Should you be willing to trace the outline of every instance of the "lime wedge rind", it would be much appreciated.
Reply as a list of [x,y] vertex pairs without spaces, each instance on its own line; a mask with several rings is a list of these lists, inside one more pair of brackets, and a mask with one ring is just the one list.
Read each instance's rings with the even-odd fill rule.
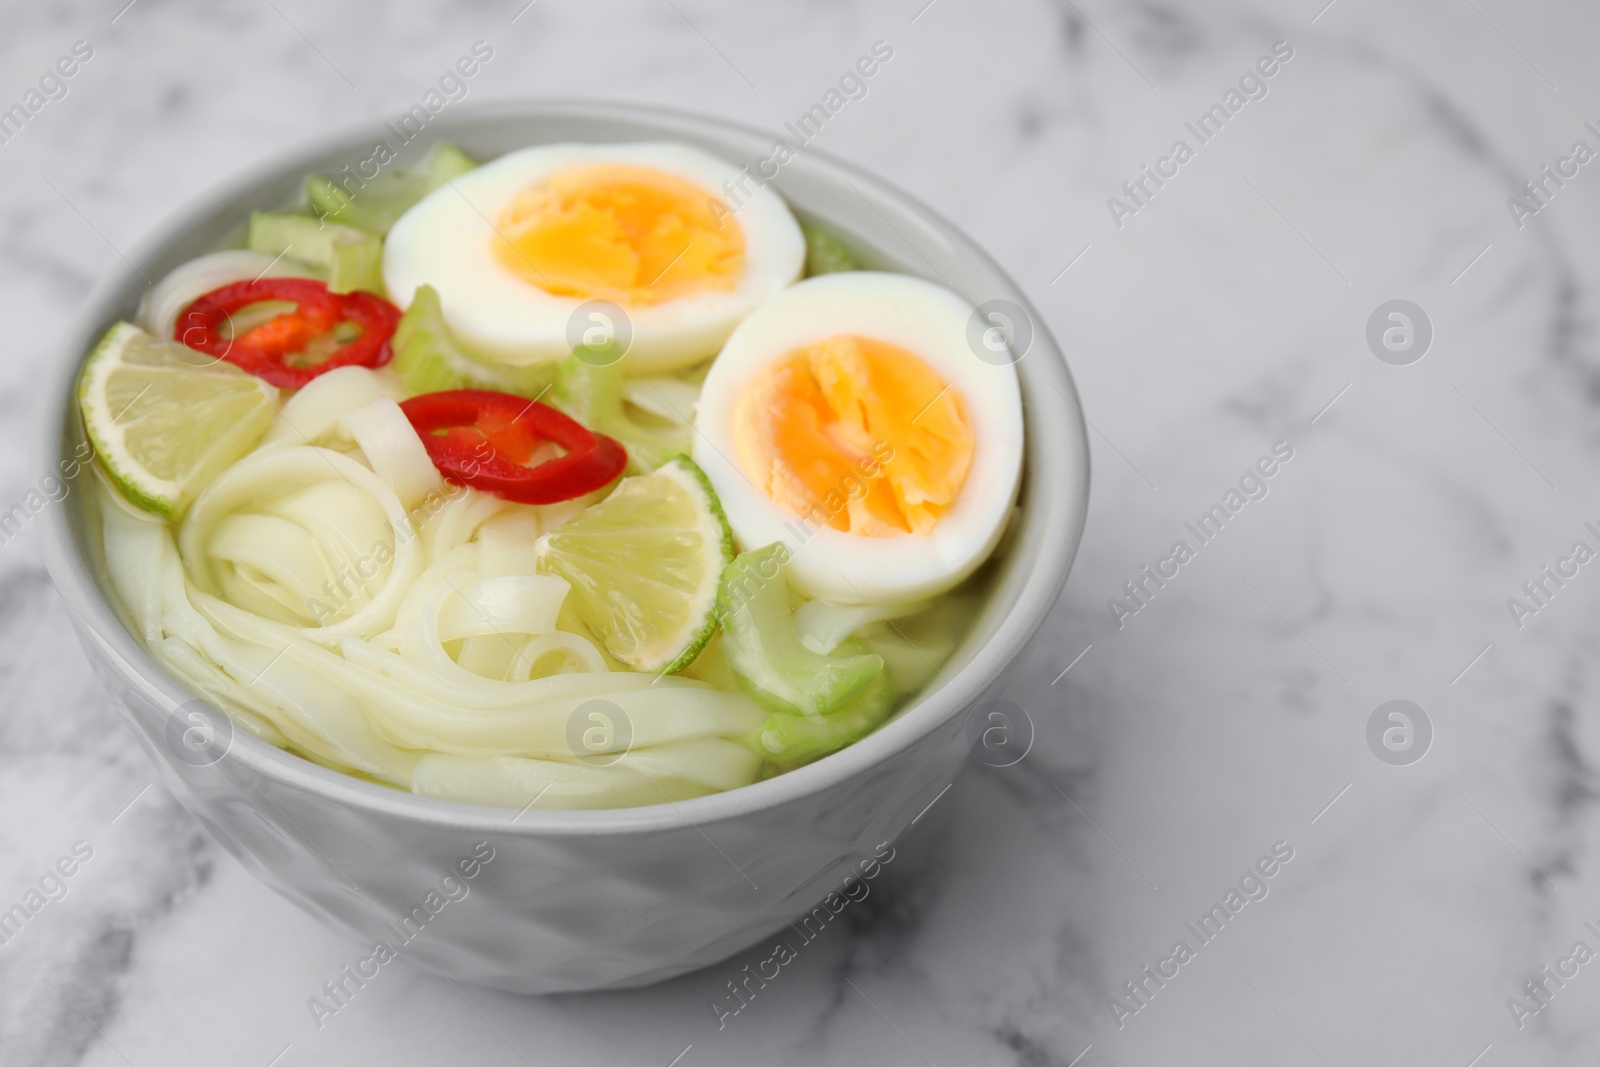
[[79,378],[78,398],[85,429],[105,471],[126,499],[142,509],[169,520],[178,519],[206,482],[250,450],[270,425],[277,408],[276,388],[222,361],[197,367],[190,349],[160,340],[129,323],[116,323],[92,349]]
[[[570,600],[579,617],[616,659],[638,671],[673,674],[690,666],[717,630],[716,599],[722,572],[733,555],[733,537],[723,510],[705,474],[688,457],[679,457],[650,473],[624,479],[606,499],[540,538],[537,548],[543,568],[570,581]],[[638,532],[632,541],[616,535],[630,530]],[[669,529],[675,536],[660,536]]]

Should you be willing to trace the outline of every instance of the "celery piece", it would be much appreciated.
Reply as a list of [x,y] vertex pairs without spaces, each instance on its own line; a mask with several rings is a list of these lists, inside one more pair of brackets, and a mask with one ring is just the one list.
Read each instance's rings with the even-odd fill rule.
[[675,455],[687,454],[690,448],[690,436],[673,428],[646,425],[629,414],[622,397],[623,361],[597,367],[571,354],[560,365],[550,397],[552,404],[594,431],[613,437],[622,443],[628,452],[630,474],[647,473],[658,468]]
[[797,639],[783,567],[789,558],[786,547],[776,542],[761,549],[739,555],[725,569],[718,593],[717,610],[724,632],[723,652],[741,687],[761,705],[772,711],[812,716],[829,714],[884,671],[884,660],[856,642],[847,642],[848,654],[822,655],[808,649]]
[[814,226],[802,225],[807,248],[805,271],[807,277],[836,272],[855,271],[862,269],[859,259],[837,236],[827,230]]
[[744,739],[744,743],[768,762],[785,771],[815,760],[855,742],[879,726],[892,712],[895,701],[895,687],[887,670],[879,672],[844,703],[824,716],[816,717],[778,712],[769,715],[759,730]]
[[328,271],[328,287],[331,292],[344,293],[360,290],[383,294],[385,290],[382,274],[382,241],[367,234],[354,239],[336,238],[331,244],[332,258]]
[[391,366],[410,395],[466,388],[487,389],[535,398],[548,389],[553,373],[553,365],[523,368],[491,365],[472,356],[456,340],[444,318],[438,292],[425,284],[415,291],[410,306],[399,322],[391,342],[394,359]]
[[356,227],[383,237],[401,216],[424,197],[450,180],[475,168],[477,164],[454,146],[446,142],[437,142],[417,165],[400,172],[383,172],[370,179],[348,174],[341,181],[318,173],[307,178],[306,193],[314,212],[329,220]]
[[381,294],[385,292],[381,271],[382,239],[356,228],[327,222],[308,216],[252,212],[247,243],[250,249],[297,260],[314,268],[328,281],[330,291],[339,293],[362,289]]

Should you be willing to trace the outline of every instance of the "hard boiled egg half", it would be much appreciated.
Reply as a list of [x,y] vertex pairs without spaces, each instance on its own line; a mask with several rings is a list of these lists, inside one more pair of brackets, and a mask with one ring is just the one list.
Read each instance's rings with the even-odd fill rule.
[[[798,225],[781,198],[767,188],[751,188],[749,176],[725,161],[686,145],[662,143],[544,145],[515,151],[459,177],[419,202],[397,221],[385,241],[383,272],[390,296],[404,308],[422,283],[438,290],[446,320],[461,341],[489,359],[520,366],[558,360],[572,350],[575,317],[582,343],[605,344],[632,333],[627,352],[630,373],[649,373],[693,364],[715,353],[738,323],[762,301],[798,278],[806,245]],[[620,308],[626,321],[619,325],[605,307],[585,316],[595,300]],[[728,190],[736,190],[739,207],[730,207]],[[597,343],[587,331],[610,332]]]
[[805,594],[836,603],[896,606],[944,592],[969,575],[991,554],[1003,531],[1019,485],[1023,444],[1022,411],[1014,366],[975,355],[967,340],[974,307],[943,287],[907,275],[850,271],[814,277],[782,291],[763,304],[735,330],[706,376],[697,415],[693,455],[712,481],[743,550],[782,540],[790,551],[789,577]]

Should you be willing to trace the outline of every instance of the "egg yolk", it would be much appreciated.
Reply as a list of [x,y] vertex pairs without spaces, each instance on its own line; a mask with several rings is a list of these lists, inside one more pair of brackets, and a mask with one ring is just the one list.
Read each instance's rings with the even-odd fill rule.
[[929,533],[957,498],[971,466],[975,439],[960,394],[919,357],[895,344],[842,333],[790,353],[762,368],[742,390],[734,406],[732,438],[737,461],[749,479],[775,503],[811,522],[865,537]]
[[686,179],[653,168],[619,164],[601,164],[564,170],[519,191],[497,219],[494,252],[501,265],[520,278],[555,295],[609,300],[625,306],[648,306],[702,292],[732,289],[744,270],[745,241],[742,231],[720,200]]

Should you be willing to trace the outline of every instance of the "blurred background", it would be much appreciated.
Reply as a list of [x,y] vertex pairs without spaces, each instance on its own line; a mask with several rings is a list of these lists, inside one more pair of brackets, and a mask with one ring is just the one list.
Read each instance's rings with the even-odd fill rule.
[[[0,902],[13,901],[80,840],[95,853],[63,896],[0,950],[0,1062],[19,1065],[388,1063],[1113,1065],[1162,1063],[1492,1065],[1592,1063],[1600,1038],[1600,949],[1594,642],[1600,631],[1600,567],[1534,599],[1522,587],[1595,536],[1600,372],[1592,323],[1600,268],[1600,80],[1591,57],[1600,15],[1573,0],[1261,0],[908,0],[722,4],[707,0],[396,2],[69,0],[0,10],[0,113],[38,89],[44,103],[0,135],[0,500],[23,499],[38,368],[91,285],[161,217],[259,159],[357,122],[399,118],[479,41],[493,49],[464,98],[597,97],[701,111],[777,132],[819,100],[878,41],[894,55],[815,143],[909,190],[983,243],[1031,295],[1067,353],[1093,427],[1094,481],[1088,531],[1066,592],[1007,693],[1032,720],[1034,746],[1015,766],[973,765],[915,829],[870,895],[722,1030],[709,1006],[750,955],[647,991],[523,999],[394,968],[319,1030],[304,1003],[355,951],[245,874],[163,790],[89,674],[27,527],[0,544]],[[1125,591],[1265,456],[1289,454],[1269,480],[1153,597]],[[1237,889],[1243,899],[1225,930],[1207,942],[1187,927]],[[40,83],[61,56],[80,59],[71,78]]]

